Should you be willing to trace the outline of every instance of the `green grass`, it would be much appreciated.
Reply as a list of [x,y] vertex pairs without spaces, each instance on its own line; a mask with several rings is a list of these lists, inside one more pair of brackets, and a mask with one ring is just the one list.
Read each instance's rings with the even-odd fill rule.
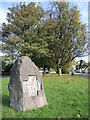
[[[17,111],[11,108],[10,109],[9,103],[9,99],[8,86],[9,78],[3,78],[2,81],[2,114],[3,118],[59,118],[57,117],[64,118],[77,118],[79,117],[84,118],[88,118],[88,81],[86,78],[82,78],[77,76],[73,76],[65,75],[59,77],[56,75],[44,75],[43,78],[45,93],[47,99],[48,105],[42,108],[34,109],[24,112]],[[69,85],[67,82],[69,78],[70,82]],[[81,94],[81,92],[84,92],[84,94]]]

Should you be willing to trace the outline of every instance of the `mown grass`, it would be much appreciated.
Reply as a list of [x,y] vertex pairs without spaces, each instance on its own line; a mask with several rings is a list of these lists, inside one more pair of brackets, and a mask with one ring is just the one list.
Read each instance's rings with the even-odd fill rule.
[[[34,109],[24,112],[17,111],[11,108],[10,109],[9,103],[9,99],[8,86],[9,78],[3,78],[2,81],[2,117],[5,118],[59,118],[57,117],[64,118],[88,118],[88,81],[86,78],[82,78],[77,76],[73,76],[65,75],[59,77],[56,75],[44,75],[43,78],[45,93],[47,99],[48,105],[42,108]],[[68,78],[70,82],[69,84],[68,82]]]

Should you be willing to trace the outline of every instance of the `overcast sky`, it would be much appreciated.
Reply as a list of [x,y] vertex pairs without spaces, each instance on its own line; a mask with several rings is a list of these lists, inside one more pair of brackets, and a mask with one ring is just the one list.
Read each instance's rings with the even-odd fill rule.
[[[88,1],[90,0],[70,0],[68,1],[72,4],[70,5],[77,5],[78,8],[80,12],[80,16],[83,23],[86,23],[87,27],[88,25]],[[7,22],[6,19],[6,15],[8,11],[8,7],[10,7],[14,4],[15,5],[21,1],[25,1],[23,0],[0,0],[3,2],[0,2],[0,24],[4,23],[2,22]],[[42,7],[45,9],[47,9],[49,4],[49,2],[47,2],[51,0],[33,0],[34,1],[42,2]],[[88,61],[88,57],[87,56],[82,58],[83,60],[84,59],[86,61]],[[31,1],[29,0],[25,0],[26,3],[27,1],[27,3]],[[81,58],[77,58],[77,59],[81,59]],[[54,1],[56,0],[52,0]]]

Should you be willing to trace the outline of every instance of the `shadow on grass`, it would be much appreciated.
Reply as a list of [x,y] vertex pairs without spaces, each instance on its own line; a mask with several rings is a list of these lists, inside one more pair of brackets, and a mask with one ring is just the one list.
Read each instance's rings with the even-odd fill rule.
[[10,107],[9,102],[9,96],[7,95],[2,95],[2,105],[5,106]]

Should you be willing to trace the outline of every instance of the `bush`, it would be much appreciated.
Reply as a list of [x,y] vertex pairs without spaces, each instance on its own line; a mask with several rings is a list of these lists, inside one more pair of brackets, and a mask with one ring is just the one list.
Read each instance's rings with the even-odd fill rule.
[[5,69],[2,69],[2,75],[9,75],[10,74],[10,70],[11,70],[13,64],[12,63],[7,65],[3,68]]
[[5,57],[2,57],[1,63],[2,75],[9,75],[10,74],[10,70],[13,64],[13,63],[10,62],[8,58],[4,56]]
[[69,69],[69,65],[66,65],[62,67],[62,74],[69,74],[70,73]]

